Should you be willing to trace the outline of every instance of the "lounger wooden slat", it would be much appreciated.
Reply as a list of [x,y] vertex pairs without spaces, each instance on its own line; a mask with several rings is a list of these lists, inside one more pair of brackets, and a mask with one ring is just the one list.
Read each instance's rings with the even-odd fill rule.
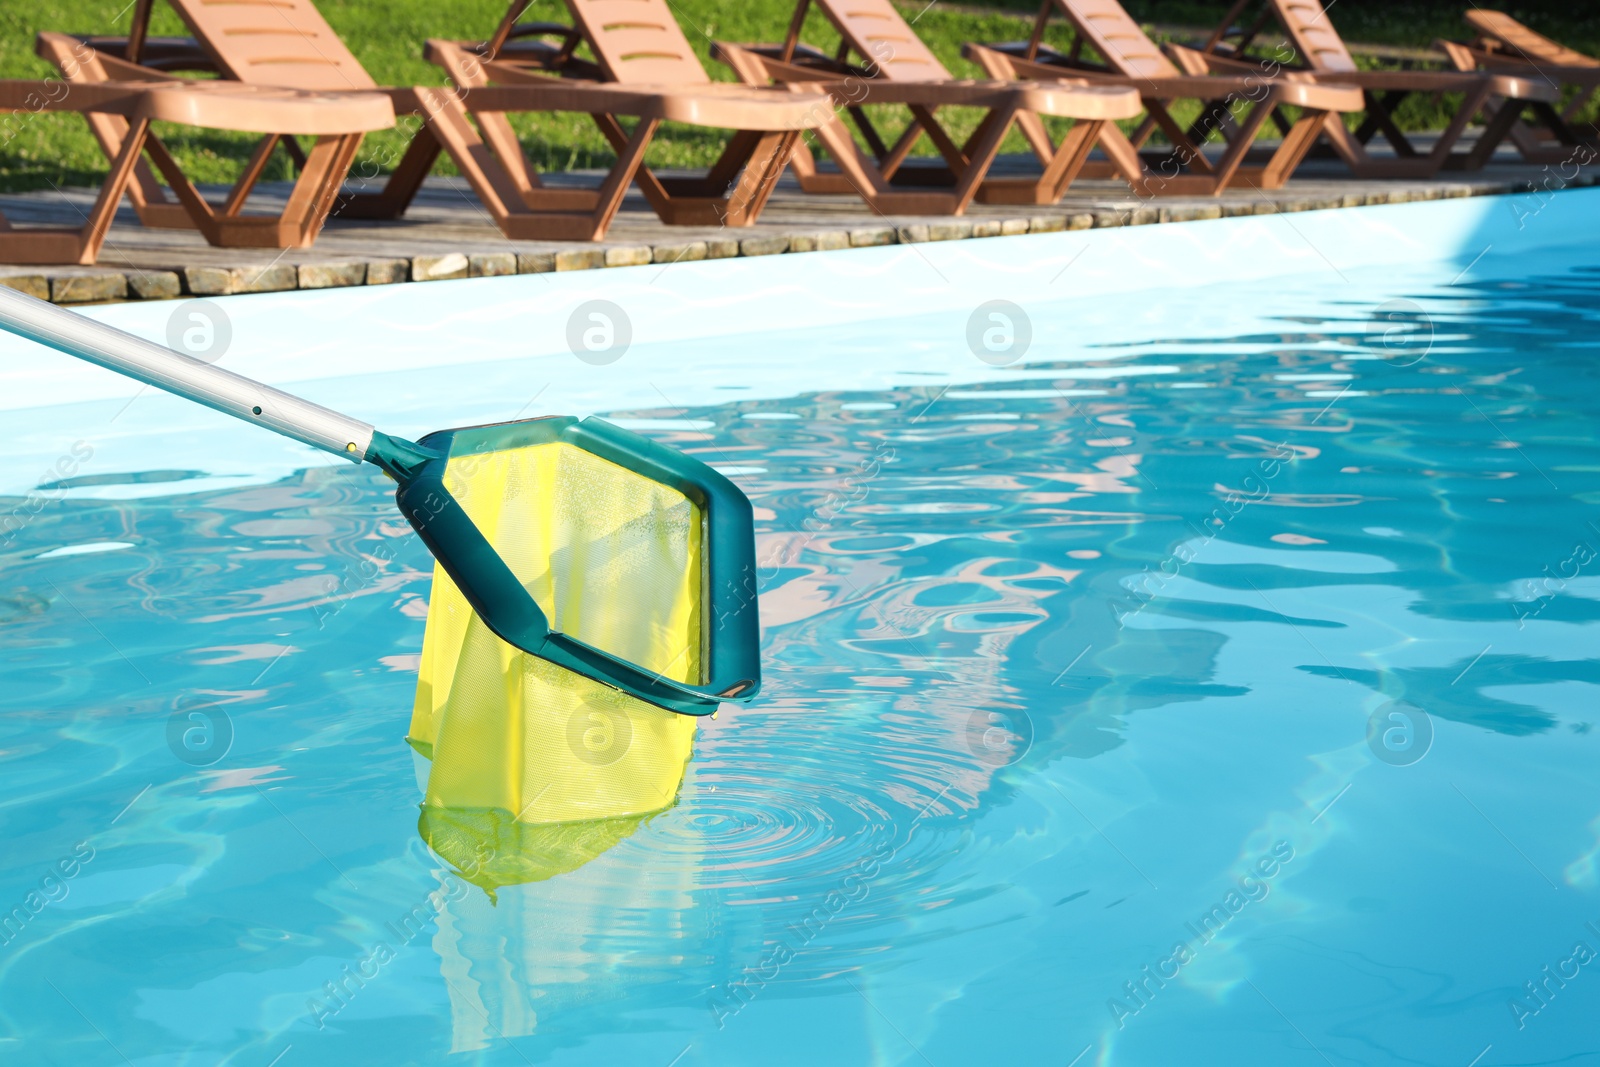
[[376,83],[316,10],[307,4],[268,0],[173,0],[172,5],[195,35],[195,39],[229,78],[249,84],[288,86],[304,90],[345,91],[377,88]]
[[[1157,79],[1178,76],[1181,72],[1160,50],[1115,0],[1077,0],[1065,12],[1077,29],[1111,65],[1117,73],[1125,76]],[[1042,10],[1039,30],[1050,13]]]
[[[1544,123],[1561,122],[1553,107],[1560,99],[1556,87],[1540,78],[1493,71],[1427,70],[1361,70],[1334,27],[1321,0],[1237,0],[1206,44],[1206,54],[1222,57],[1223,62],[1240,60],[1249,40],[1229,41],[1230,30],[1254,4],[1262,14],[1250,25],[1255,28],[1274,20],[1291,43],[1300,61],[1287,67],[1323,83],[1356,87],[1364,94],[1366,116],[1353,133],[1340,122],[1325,122],[1322,137],[1358,178],[1433,177],[1442,169],[1475,170],[1486,164],[1525,113]],[[1394,111],[1411,94],[1462,94],[1447,125],[1428,152],[1417,148],[1393,120]],[[1487,120],[1470,150],[1456,150],[1472,121],[1481,116]],[[1396,153],[1388,159],[1372,155],[1366,147],[1381,133]]]
[[1484,44],[1497,44],[1501,51],[1514,55],[1526,62],[1543,64],[1547,66],[1600,69],[1600,60],[1570,48],[1540,34],[1503,12],[1473,7],[1464,13],[1464,19],[1484,38]]
[[567,0],[576,28],[586,39],[610,80],[627,84],[682,85],[706,84],[712,81],[689,44],[668,4],[654,0]]
[[[844,39],[851,43],[864,62],[883,67],[883,78],[896,81],[951,81],[955,78],[908,24],[888,0],[832,0],[819,5]],[[798,30],[805,13],[803,4],[791,21],[791,37],[785,41],[786,46],[798,39]]]

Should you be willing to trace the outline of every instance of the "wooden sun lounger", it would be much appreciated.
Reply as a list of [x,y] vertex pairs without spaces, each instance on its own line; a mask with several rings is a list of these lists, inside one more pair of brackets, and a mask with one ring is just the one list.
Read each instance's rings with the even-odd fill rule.
[[[1142,111],[1136,91],[1063,80],[1033,85],[1004,82],[975,83],[956,79],[916,34],[889,0],[814,0],[817,7],[841,35],[840,54],[831,57],[798,41],[811,0],[799,0],[782,45],[714,44],[713,51],[748,84],[797,86],[833,82],[835,106],[849,113],[871,153],[862,152],[844,123],[836,118],[818,134],[839,171],[824,173],[805,144],[798,147],[791,166],[804,190],[816,193],[859,193],[879,212],[961,213],[974,194],[983,203],[1042,204],[1057,203],[1082,168],[1093,146],[1106,139],[1121,142],[1111,157],[1125,163],[1134,155],[1112,120],[1134,118]],[[1038,178],[984,178],[1013,122],[1021,129],[1045,169]],[[958,145],[934,114],[943,105],[984,107],[989,111],[967,142]],[[864,110],[867,103],[905,103],[912,121],[891,145]],[[1077,120],[1059,147],[1052,140],[1040,118],[1041,114]],[[940,153],[930,167],[910,154],[925,135]],[[954,186],[954,193],[905,192],[895,186]],[[1122,176],[1137,186],[1142,178],[1136,166]]]
[[1592,123],[1574,124],[1579,114],[1592,102],[1600,88],[1600,60],[1578,52],[1540,34],[1503,12],[1474,8],[1465,13],[1465,19],[1477,35],[1471,42],[1437,41],[1437,45],[1460,71],[1484,70],[1528,75],[1556,83],[1562,92],[1573,91],[1554,122],[1546,114],[1529,123],[1526,116],[1512,127],[1509,137],[1527,161],[1535,163],[1591,162],[1599,131]]
[[[1321,83],[1358,87],[1366,98],[1365,119],[1353,134],[1337,121],[1326,122],[1322,133],[1334,151],[1359,178],[1434,177],[1440,169],[1477,170],[1489,161],[1525,111],[1545,122],[1560,120],[1552,106],[1559,101],[1559,91],[1540,77],[1517,73],[1446,70],[1360,70],[1328,18],[1322,0],[1237,0],[1201,52],[1174,49],[1174,53],[1247,69],[1260,68],[1239,58],[1255,34],[1270,20],[1276,21],[1297,53],[1297,63],[1284,69],[1301,72]],[[1423,152],[1400,130],[1392,115],[1404,98],[1418,94],[1462,93],[1464,98],[1430,152]],[[1487,120],[1471,150],[1456,153],[1456,147],[1471,121],[1482,113]],[[1242,13],[1254,3],[1262,3],[1262,11],[1239,40],[1228,40]],[[1366,147],[1381,132],[1397,155],[1392,159],[1375,158]]]
[[[389,218],[405,212],[441,148],[448,151],[507,235],[599,240],[632,181],[666,224],[745,227],[757,221],[803,132],[827,121],[827,98],[820,92],[798,95],[711,82],[675,24],[676,41],[639,43],[657,0],[595,0],[572,6],[574,27],[537,27],[538,34],[555,30],[566,43],[552,49],[527,31],[517,34],[515,21],[528,2],[520,0],[508,12],[495,37],[486,45],[429,39],[424,54],[449,75],[455,90],[414,90],[430,122],[412,143],[382,192],[348,197],[346,212],[353,217]],[[505,113],[540,109],[588,112],[620,159],[598,192],[546,188],[523,152]],[[735,131],[718,159],[702,177],[664,177],[644,165],[644,154],[662,120]],[[595,63],[572,59],[572,49],[586,38],[599,58]],[[639,117],[631,134],[617,119]]]
[[[114,120],[120,127],[112,168],[82,229],[13,229],[0,216],[0,262],[15,264],[94,263],[102,248],[116,210],[146,153],[155,162],[184,204],[195,210],[203,201],[149,130],[155,120],[213,129],[254,131],[283,130],[341,141],[359,140],[361,132],[393,125],[393,113],[388,100],[379,94],[313,94],[224,83],[153,77],[147,71],[142,78],[125,82],[98,80],[92,83],[0,81],[0,111],[72,111],[106,122]],[[334,157],[316,172],[308,171],[282,215],[271,217],[234,215],[212,219],[201,227],[216,244],[256,245],[289,239],[309,241],[325,217],[338,183],[328,178],[342,157]]]
[[[808,128],[826,108],[824,96],[781,98],[740,86],[711,84],[684,89],[587,83],[521,72],[498,71],[485,63],[484,74],[500,83],[477,86],[392,91],[397,108],[413,107],[427,117],[426,141],[421,133],[382,193],[347,197],[349,217],[388,218],[402,214],[426,173],[416,146],[435,156],[441,147],[450,154],[505,235],[514,239],[599,240],[604,236],[631,182],[635,182],[666,224],[743,227],[754,223],[772,192],[802,129]],[[619,159],[598,190],[553,188],[543,185],[516,142],[505,114],[528,111],[559,111],[590,114],[618,152]],[[716,166],[701,178],[664,178],[644,166],[645,152],[663,120],[738,131]],[[451,63],[452,42],[429,41],[430,51]],[[620,116],[640,119],[630,134],[617,120]]]
[[[421,114],[427,121],[381,192],[340,195],[337,212],[345,217],[392,218],[404,212],[441,150],[448,150],[506,236],[523,239],[596,240],[605,234],[630,184],[636,181],[667,223],[743,226],[756,220],[802,130],[826,119],[826,97],[712,84],[701,70],[701,84],[611,86],[503,70],[461,53],[449,42],[429,41],[427,54],[457,74],[457,88],[379,88],[309,0],[274,0],[270,3],[217,3],[206,0],[169,0],[221,77],[244,83],[321,90],[359,88],[387,95],[395,111]],[[618,161],[598,189],[547,188],[523,155],[504,113],[520,111],[564,111],[591,114],[618,152]],[[662,120],[737,131],[716,167],[704,179],[660,179],[644,165],[644,156]],[[127,41],[107,40],[108,51],[94,54],[103,70],[142,69],[110,53],[138,54],[144,25],[139,22]],[[240,200],[256,182],[271,152],[286,139],[269,135],[258,146],[229,204]],[[153,181],[142,190],[147,221],[170,222],[174,216],[156,198],[161,192]],[[163,60],[169,66],[198,64],[180,43],[169,42]],[[109,155],[120,145],[116,129],[96,130]],[[639,119],[629,133],[618,118]],[[139,14],[147,18],[150,0],[141,0]],[[93,69],[79,77],[96,80]],[[504,75],[492,86],[489,74]]]
[[[1218,195],[1228,186],[1244,185],[1260,189],[1280,189],[1307,154],[1326,124],[1342,127],[1340,114],[1361,109],[1361,94],[1357,89],[1305,80],[1264,77],[1259,71],[1212,74],[1204,60],[1186,72],[1167,57],[1115,0],[1044,0],[1029,42],[996,46],[968,45],[964,52],[994,77],[1034,79],[1088,77],[1098,84],[1132,87],[1140,93],[1147,116],[1131,137],[1130,160],[1113,159],[1110,168],[1088,167],[1085,174],[1121,173],[1130,167],[1142,167],[1143,188],[1155,193],[1182,195]],[[1264,163],[1250,163],[1255,140],[1267,119],[1285,105],[1302,109]],[[1059,11],[1070,20],[1079,38],[1071,55],[1045,48],[1042,37],[1051,16]],[[1201,118],[1186,128],[1169,111],[1173,100],[1200,100]],[[1173,145],[1171,151],[1136,154],[1159,129]],[[1080,64],[1077,51],[1085,41],[1105,58],[1107,66]],[[1202,147],[1213,134],[1220,135],[1226,146],[1216,161],[1207,157]],[[1119,146],[1109,139],[1102,145],[1113,158]]]
[[[378,93],[358,93],[362,85],[330,87],[328,98],[331,114],[338,112],[341,99],[347,114],[362,116],[340,128],[287,126],[277,130],[242,112],[236,130],[267,133],[224,203],[216,208],[202,197],[158,138],[147,134],[144,150],[169,182],[171,193],[161,187],[145,160],[137,159],[126,191],[144,224],[197,228],[211,244],[228,247],[305,247],[311,245],[324,224],[342,182],[366,132],[393,127],[394,115],[392,105]],[[38,35],[36,50],[59,69],[76,92],[80,87],[114,81],[195,88],[216,83],[180,78],[96,51],[70,35],[49,32]],[[301,171],[284,210],[276,216],[246,215],[243,204],[263,171],[272,147],[283,138],[301,135],[317,137],[313,149],[301,158]],[[108,158],[117,159],[122,150],[130,124],[121,115],[88,113],[85,117]],[[261,86],[267,88],[302,89],[296,86]],[[301,92],[297,99],[311,100],[314,96]]]

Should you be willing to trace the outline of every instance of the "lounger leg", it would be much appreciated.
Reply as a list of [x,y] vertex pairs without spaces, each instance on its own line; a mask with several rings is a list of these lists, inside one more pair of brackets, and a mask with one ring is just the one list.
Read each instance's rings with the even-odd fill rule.
[[1445,163],[1446,168],[1454,170],[1478,170],[1490,161],[1499,145],[1505,140],[1520,119],[1523,106],[1519,101],[1506,100],[1502,103],[1498,110],[1486,125],[1473,147],[1464,157],[1452,155]]
[[273,134],[263,138],[254,149],[242,175],[235,184],[221,211],[221,215],[226,219],[238,216],[249,194],[257,182],[272,152],[279,140],[279,135]]
[[867,145],[874,159],[882,160],[889,154],[890,150],[865,112],[861,107],[845,105],[844,110],[851,116]]
[[474,129],[458,99],[447,90],[417,89],[417,98],[426,115],[427,127],[437,144],[447,151],[494,221],[509,237],[508,225],[522,203],[519,191],[499,167],[495,158]]
[[101,189],[83,230],[83,240],[78,260],[81,265],[95,263],[106,239],[118,206],[141,155],[149,129],[149,119],[140,119],[132,122],[111,171]]
[[[1054,156],[1056,147],[1041,117],[1037,113],[1025,112],[1018,115],[1016,122],[1042,166],[1048,167]],[[1003,81],[1019,80],[1016,75],[1015,66],[1005,54],[989,48],[978,48],[975,53],[976,60],[990,78]]]
[[807,192],[822,192],[833,191],[820,187],[826,183],[822,181],[816,157],[812,150],[803,140],[796,144],[791,160],[790,168],[803,190]]
[[1318,140],[1322,129],[1325,113],[1317,111],[1305,111],[1284,136],[1277,151],[1273,155],[1262,172],[1261,188],[1269,190],[1279,189],[1284,185]]
[[1141,150],[1158,127],[1157,120],[1148,112],[1129,137],[1130,142],[1137,148]]
[[[667,221],[676,209],[671,194],[659,178],[648,169],[641,166],[634,177],[642,194],[663,221]],[[620,157],[628,148],[631,138],[614,116],[594,113],[591,117]]]
[[529,195],[533,202],[524,202],[488,147],[482,141],[459,100],[447,90],[417,89],[416,98],[427,117],[432,137],[451,157],[503,234],[514,240],[595,240],[593,212],[598,199],[592,190],[536,189]]
[[[1185,169],[1206,174],[1211,173],[1214,169],[1204,154],[1202,145],[1190,140],[1185,129],[1177,123],[1163,103],[1151,100],[1146,102],[1148,116],[1161,128],[1173,145],[1173,150]],[[1141,143],[1136,137],[1134,144]]]
[[[1570,162],[1574,149],[1591,139],[1581,135],[1568,124],[1572,107],[1564,114],[1545,101],[1527,100],[1512,100],[1490,97],[1482,106],[1481,114],[1486,118],[1485,131],[1461,165],[1463,169],[1476,169],[1492,160],[1493,149],[1483,147],[1488,144],[1495,148],[1506,140],[1510,141],[1525,162],[1542,164]],[[1515,117],[1505,134],[1490,139],[1491,131],[1498,130],[1497,120],[1505,109],[1510,109]],[[1588,91],[1575,94],[1574,101],[1579,107],[1594,93]],[[1454,169],[1457,161],[1452,160],[1447,165]]]
[[1135,193],[1141,196],[1154,195],[1162,191],[1151,186],[1153,176],[1149,174],[1136,147],[1115,123],[1106,122],[1099,132],[1099,145],[1111,164],[1113,172],[1127,182]]
[[835,160],[843,177],[853,191],[859,195],[871,205],[876,198],[888,192],[888,186],[876,166],[868,167],[848,129],[839,119],[833,118],[814,131],[828,152]]
[[220,233],[216,213],[185,174],[165,146],[155,136],[148,136],[145,148],[155,166],[167,180],[170,187],[188,215],[194,228],[199,229],[209,244],[220,244]]
[[[1544,135],[1558,128],[1565,129],[1557,115],[1555,127],[1548,126],[1547,115],[1554,116],[1554,111],[1546,106],[1534,108],[1541,120],[1546,122],[1546,127],[1538,127],[1520,121],[1513,123],[1508,133],[1509,138],[1525,162],[1543,161],[1541,157],[1549,147]],[[1497,97],[1492,97],[1484,103],[1482,110],[1486,127],[1491,126],[1504,107],[1513,106],[1511,102]],[[1556,143],[1572,143],[1560,134],[1556,134]],[[1458,62],[1457,67],[1468,71],[1476,70],[1475,65],[1464,67]]]
[[799,139],[800,130],[771,132],[739,131],[705,178],[661,179],[641,165],[634,180],[643,189],[658,188],[666,192],[664,205],[656,209],[661,220],[670,225],[718,225],[737,228],[751,225],[760,214],[782,174]]
[[443,149],[426,121],[416,134],[397,165],[381,189],[375,192],[352,192],[347,189],[340,194],[336,212],[341,218],[358,219],[392,219],[401,217],[414,199]]
[[628,143],[619,154],[619,159],[601,186],[599,193],[599,202],[593,214],[593,236],[589,239],[598,241],[603,238],[621,205],[628,189],[641,166],[647,149],[661,121],[657,119],[640,119]]
[[1464,103],[1456,112],[1427,157],[1434,167],[1425,176],[1431,177],[1439,169],[1451,164],[1453,151],[1472,118],[1476,116],[1490,95],[1489,83],[1486,78],[1481,87],[1468,93]]
[[879,168],[886,181],[891,181],[926,131],[920,123],[913,121],[906,129],[893,146],[882,152],[875,152]]
[[954,208],[951,215],[962,215],[977,193],[1017,114],[1013,106],[991,110],[983,119],[969,142],[970,161],[960,174],[954,193]]
[[1600,90],[1600,86],[1588,88],[1581,88],[1576,92],[1571,100],[1560,113],[1561,119],[1565,122],[1571,123],[1589,104]]
[[305,167],[307,160],[307,155],[296,137],[292,135],[282,135],[279,142],[287,155],[296,174]]
[[[305,247],[320,228],[320,213],[330,206],[324,191],[329,182],[343,179],[337,164],[346,163],[353,153],[349,151],[350,136],[321,136],[308,155],[307,163],[294,187],[274,233],[265,236],[277,247]],[[225,244],[233,245],[236,239],[249,231],[227,225],[230,220],[224,220]],[[258,235],[250,232],[252,243]]]
[[1225,142],[1237,135],[1237,123],[1232,119],[1227,100],[1202,100],[1200,113],[1185,131],[1185,139],[1197,145],[1204,145],[1214,133],[1219,135]]
[[[310,213],[301,231],[299,247],[310,247],[325,225],[330,213],[337,201],[339,190],[364,138],[364,134],[350,134],[341,138],[342,143],[326,172],[314,187]],[[308,157],[308,167],[302,170],[302,180],[310,170]]]
[[1407,91],[1396,90],[1384,93],[1372,91],[1364,93],[1367,106],[1367,117],[1358,129],[1356,139],[1366,145],[1378,131],[1382,133],[1400,159],[1416,158],[1420,155],[1393,118],[1393,114],[1406,97],[1412,95]]
[[799,131],[769,132],[761,137],[744,168],[741,178],[728,198],[726,221],[730,227],[741,227],[753,224],[759,216],[778,182],[799,138]]
[[1056,148],[1040,116],[1032,112],[1025,112],[1018,115],[1017,124],[1041,165],[1049,167],[1053,159]]
[[958,146],[939,123],[935,116],[933,108],[912,105],[910,109],[921,127],[925,130],[946,163],[953,172],[960,173],[972,159],[972,146],[980,135],[976,129],[965,146]]
[[767,135],[757,131],[736,131],[716,161],[703,176],[695,177],[651,178],[677,206],[676,211],[686,210],[685,204],[690,200],[719,201],[724,199]]
[[475,115],[483,139],[499,159],[509,178],[524,194],[542,184],[528,166],[516,133],[504,115],[497,113],[480,113]]
[[1277,105],[1270,96],[1252,107],[1248,116],[1239,126],[1236,139],[1231,142],[1216,165],[1214,177],[1215,185],[1211,195],[1218,195],[1230,184],[1248,152],[1252,147],[1256,136],[1268,116]]
[[1513,126],[1509,136],[1526,162],[1541,161],[1537,158],[1547,147],[1541,143],[1538,130],[1525,124],[1518,123]]
[[1067,134],[1057,152],[1056,157],[1046,169],[1040,184],[1053,203],[1060,199],[1082,168],[1093,146],[1101,137],[1106,121],[1078,120]]
[[1358,178],[1370,175],[1373,162],[1365,147],[1345,126],[1340,114],[1329,112],[1322,117],[1320,133],[1328,142],[1335,153],[1351,170]]
[[724,195],[751,161],[753,153],[757,152],[765,142],[764,136],[754,131],[737,131],[716,162],[707,173],[702,184],[704,195],[719,197]]
[[[194,228],[193,222],[180,204],[169,200],[164,189],[156,180],[147,163],[141,158],[136,163],[134,177],[128,186],[127,193],[143,225],[162,228]],[[128,134],[129,124],[123,116],[106,114],[86,114],[85,118],[108,160],[116,159]]]
[[[985,204],[1043,205],[1057,203],[1071,184],[1083,170],[1093,146],[1100,138],[1107,123],[1101,120],[1076,120],[1038,179],[1008,178],[987,178],[979,188],[976,200]],[[1014,117],[1019,126],[1023,118],[1035,113],[1022,111]],[[1129,144],[1129,151],[1137,155]]]

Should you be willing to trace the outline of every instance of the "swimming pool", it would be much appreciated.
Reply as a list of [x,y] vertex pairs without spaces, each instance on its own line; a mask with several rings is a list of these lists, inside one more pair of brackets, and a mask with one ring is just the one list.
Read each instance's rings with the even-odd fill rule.
[[[1497,201],[1456,202],[716,264],[218,301],[233,323],[226,363],[403,433],[544,411],[608,415],[729,471],[757,506],[766,684],[762,699],[704,724],[679,801],[570,873],[489,894],[458,879],[417,835],[418,768],[405,742],[431,566],[374,471],[316,463],[310,453],[16,343],[0,344],[8,424],[0,803],[7,838],[0,915],[24,908],[0,944],[0,1052],[17,1064],[970,1064],[1531,1063],[1593,1059],[1600,988],[1600,807],[1594,799],[1600,456],[1596,441],[1600,255],[1569,240],[1594,229],[1600,196],[1566,192],[1530,218]],[[571,312],[596,298],[623,309],[633,341],[613,362],[574,359],[564,338]],[[125,305],[91,313],[163,337],[170,307]]]

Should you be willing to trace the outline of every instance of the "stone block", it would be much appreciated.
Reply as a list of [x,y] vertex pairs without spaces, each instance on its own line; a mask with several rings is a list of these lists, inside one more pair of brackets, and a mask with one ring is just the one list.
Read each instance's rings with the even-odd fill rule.
[[126,276],[118,271],[101,272],[56,276],[50,281],[50,301],[61,304],[99,302],[125,299],[128,291]]

